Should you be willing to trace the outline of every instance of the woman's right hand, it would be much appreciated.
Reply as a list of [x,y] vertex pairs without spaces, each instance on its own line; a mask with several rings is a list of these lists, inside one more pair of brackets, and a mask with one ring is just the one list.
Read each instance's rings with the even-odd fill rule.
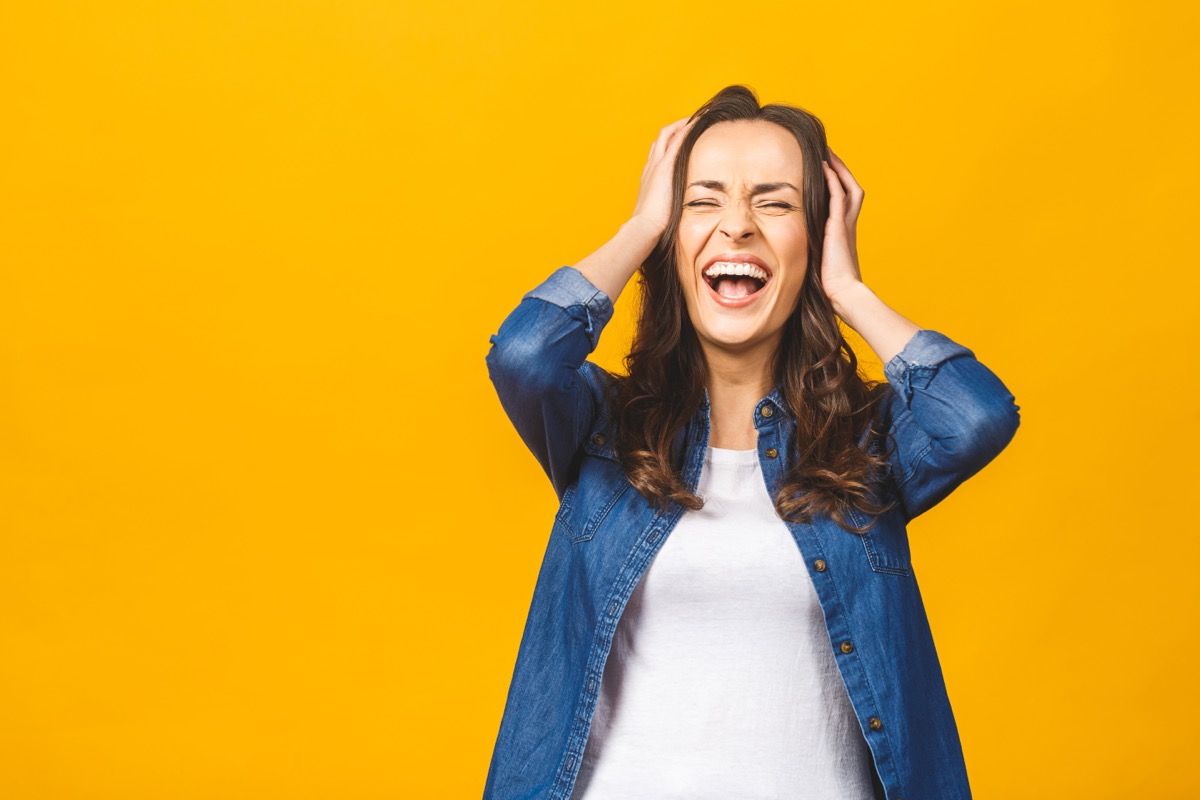
[[682,140],[695,121],[684,118],[664,127],[652,145],[641,179],[641,184],[633,216],[641,220],[651,229],[660,233],[665,230],[670,220],[672,196],[674,165]]

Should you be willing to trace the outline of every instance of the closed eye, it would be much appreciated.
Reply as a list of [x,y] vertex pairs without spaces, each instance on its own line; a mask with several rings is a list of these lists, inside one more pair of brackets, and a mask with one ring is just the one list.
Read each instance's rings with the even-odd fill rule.
[[[715,202],[698,200],[684,204],[687,206],[713,206],[717,205]],[[793,208],[790,204],[781,202],[772,202],[763,204],[762,207],[776,207],[788,209]]]

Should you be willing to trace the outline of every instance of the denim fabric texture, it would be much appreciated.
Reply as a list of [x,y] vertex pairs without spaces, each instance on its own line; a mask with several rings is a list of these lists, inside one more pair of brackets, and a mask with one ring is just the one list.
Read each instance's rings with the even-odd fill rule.
[[[519,647],[484,789],[484,800],[567,800],[574,788],[612,639],[627,600],[684,511],[680,505],[658,513],[627,481],[615,455],[613,420],[603,396],[610,375],[588,359],[613,312],[612,300],[572,266],[563,266],[522,297],[491,338],[485,363],[501,404],[523,442],[541,464],[559,500]],[[865,535],[854,535],[822,515],[808,524],[787,523],[816,589],[842,679],[872,755],[880,797],[886,800],[965,800],[971,796],[960,740],[911,558],[906,526],[994,459],[1008,445],[1019,425],[1019,407],[1005,385],[965,347],[937,331],[922,329],[883,368],[890,389],[880,409],[888,425],[889,473],[885,488],[900,502]],[[789,465],[795,425],[778,385],[755,405],[753,420],[764,481],[773,497]],[[673,443],[687,486],[696,489],[710,437],[710,402],[706,390],[701,406]],[[857,525],[868,521],[856,510],[850,516]]]

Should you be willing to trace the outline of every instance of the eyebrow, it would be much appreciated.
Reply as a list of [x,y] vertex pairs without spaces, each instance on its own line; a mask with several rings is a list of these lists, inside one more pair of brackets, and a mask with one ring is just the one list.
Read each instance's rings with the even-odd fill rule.
[[[786,188],[789,188],[799,193],[795,186],[787,182],[774,182],[770,183],[762,183],[754,185],[751,190],[751,196],[755,196],[761,194]],[[726,192],[726,187],[723,182],[714,180],[701,180],[689,184],[687,188],[698,186],[722,192]]]

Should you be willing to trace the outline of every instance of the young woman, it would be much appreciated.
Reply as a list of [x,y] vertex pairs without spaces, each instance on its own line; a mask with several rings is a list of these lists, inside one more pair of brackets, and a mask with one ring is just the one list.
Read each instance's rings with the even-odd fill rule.
[[[865,194],[844,163],[828,149],[821,121],[799,107],[760,105],[745,86],[722,90],[693,116],[665,127],[651,148],[634,214],[613,239],[575,266],[562,266],[524,296],[490,340],[488,370],[508,417],[546,472],[560,501],[527,618],[484,791],[494,800],[740,799],[947,800],[971,797],[959,739],[911,559],[905,526],[996,457],[1020,424],[1014,397],[972,351],[939,332],[921,328],[884,303],[864,282],[857,262],[855,226]],[[624,286],[640,267],[641,307],[626,376],[614,375],[588,360]],[[864,380],[838,319],[859,333],[884,364],[885,381]]]

